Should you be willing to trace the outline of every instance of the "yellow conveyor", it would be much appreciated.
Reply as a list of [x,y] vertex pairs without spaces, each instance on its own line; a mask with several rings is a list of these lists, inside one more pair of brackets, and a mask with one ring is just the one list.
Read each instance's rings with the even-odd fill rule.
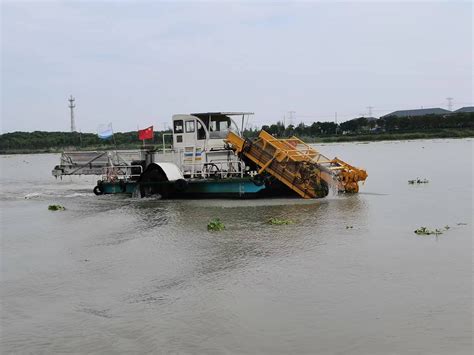
[[241,137],[233,132],[229,132],[226,141],[237,154],[245,161],[249,161],[258,166],[258,174],[267,173],[274,177],[304,198],[313,198],[326,197],[331,186],[343,192],[357,193],[359,189],[358,182],[367,179],[366,171],[352,166],[337,158],[329,159],[296,137],[285,139],[277,139],[263,130],[255,140],[249,140]]

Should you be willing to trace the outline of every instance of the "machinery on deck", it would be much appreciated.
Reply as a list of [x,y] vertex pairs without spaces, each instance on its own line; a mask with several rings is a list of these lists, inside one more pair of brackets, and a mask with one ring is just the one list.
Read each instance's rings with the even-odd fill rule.
[[256,140],[248,140],[232,132],[228,134],[227,141],[232,149],[248,164],[252,164],[256,166],[259,175],[266,173],[272,176],[304,198],[318,198],[327,196],[330,185],[341,192],[358,193],[360,181],[365,181],[368,175],[365,170],[356,168],[337,158],[329,159],[296,137],[285,139],[277,139],[262,130]]

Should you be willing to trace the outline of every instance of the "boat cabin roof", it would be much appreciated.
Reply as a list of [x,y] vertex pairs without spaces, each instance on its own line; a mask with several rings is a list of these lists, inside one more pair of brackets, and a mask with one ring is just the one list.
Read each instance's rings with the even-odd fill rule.
[[248,115],[252,115],[255,113],[251,112],[206,112],[202,113],[191,113],[191,115],[196,116],[200,118],[207,118],[210,116],[214,117],[217,116],[235,116]]

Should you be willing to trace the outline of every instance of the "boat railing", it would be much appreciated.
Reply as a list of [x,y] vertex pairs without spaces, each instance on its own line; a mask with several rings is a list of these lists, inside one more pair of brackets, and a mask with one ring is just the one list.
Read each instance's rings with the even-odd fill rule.
[[141,155],[140,151],[130,150],[124,151],[83,151],[63,152],[60,157],[60,163],[52,171],[53,176],[60,177],[70,175],[101,175],[104,168],[118,166],[127,165],[136,160],[141,160]]
[[174,150],[172,146],[172,144],[170,148],[166,148],[166,146],[165,137],[169,136],[173,137],[173,133],[163,133],[162,136],[162,153],[171,152],[175,151]]
[[[143,167],[140,165],[119,165],[117,166],[109,166],[103,168],[102,179],[104,181],[111,182],[115,182],[123,180],[125,181],[140,177],[143,171]],[[138,169],[139,173],[136,173]]]
[[243,177],[245,172],[245,165],[242,161],[219,160],[215,160],[210,162],[204,163],[184,163],[181,169],[185,175],[189,175],[193,178],[220,178],[239,177]]

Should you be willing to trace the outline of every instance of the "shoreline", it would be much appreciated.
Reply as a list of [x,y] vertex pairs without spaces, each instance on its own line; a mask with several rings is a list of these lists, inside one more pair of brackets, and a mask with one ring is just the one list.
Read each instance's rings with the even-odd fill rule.
[[468,129],[460,129],[458,130],[447,130],[432,132],[427,131],[395,133],[362,134],[354,135],[345,135],[322,137],[301,137],[301,139],[307,143],[325,143],[360,142],[370,142],[404,140],[440,139],[451,138],[474,138],[474,130]]
[[[461,129],[457,130],[448,130],[433,132],[415,132],[393,133],[362,134],[358,135],[342,135],[322,137],[298,137],[308,144],[329,143],[341,143],[360,142],[365,143],[385,141],[405,141],[429,139],[457,139],[474,138],[474,130],[466,129]],[[87,151],[122,150],[136,150],[142,148],[142,145],[136,144],[132,145],[119,145],[115,147],[111,146],[97,146],[77,147],[73,146],[56,148],[32,149],[22,149],[0,150],[0,155],[31,154],[58,154],[67,151]]]

